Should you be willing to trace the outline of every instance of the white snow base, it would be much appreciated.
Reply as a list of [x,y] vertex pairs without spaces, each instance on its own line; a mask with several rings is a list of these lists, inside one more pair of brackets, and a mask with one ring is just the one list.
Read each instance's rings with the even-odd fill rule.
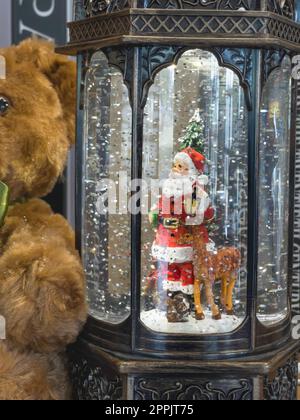
[[191,316],[189,317],[189,321],[184,323],[169,323],[164,312],[155,309],[150,311],[145,311],[141,313],[141,320],[145,325],[147,327],[154,331],[161,333],[166,333],[170,334],[174,333],[179,334],[214,334],[231,332],[237,329],[245,319],[234,316],[229,316],[225,314],[222,314],[222,319],[217,321],[212,319],[211,312],[209,311],[205,311],[206,319],[201,321],[197,320]]

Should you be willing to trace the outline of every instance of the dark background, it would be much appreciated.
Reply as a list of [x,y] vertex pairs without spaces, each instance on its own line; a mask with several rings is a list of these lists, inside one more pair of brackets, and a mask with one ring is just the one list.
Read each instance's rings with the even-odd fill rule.
[[50,38],[60,44],[65,43],[67,34],[66,27],[67,5],[65,0],[23,0],[22,2],[18,0],[13,0],[12,5],[12,39],[13,43],[17,43],[33,34],[49,39]]

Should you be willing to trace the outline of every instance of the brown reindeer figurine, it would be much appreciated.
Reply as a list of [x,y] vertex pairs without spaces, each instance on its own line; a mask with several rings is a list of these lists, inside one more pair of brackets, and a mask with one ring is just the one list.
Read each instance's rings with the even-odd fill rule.
[[221,320],[221,313],[219,308],[214,299],[213,286],[216,281],[221,281],[222,285],[221,302],[223,307],[228,315],[233,315],[233,291],[236,283],[238,272],[241,262],[241,255],[239,250],[233,247],[229,248],[222,248],[215,253],[208,251],[201,230],[194,227],[189,235],[184,240],[190,241],[192,238],[194,249],[194,268],[195,276],[194,293],[196,316],[197,321],[205,319],[204,311],[201,302],[201,288],[204,284],[207,301],[211,308],[213,319],[217,320]]

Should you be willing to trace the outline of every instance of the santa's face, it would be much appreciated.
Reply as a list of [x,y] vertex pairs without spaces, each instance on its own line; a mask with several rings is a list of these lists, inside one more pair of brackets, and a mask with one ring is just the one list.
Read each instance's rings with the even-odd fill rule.
[[188,176],[190,173],[190,169],[188,165],[183,161],[179,159],[177,160],[175,160],[171,173],[175,176],[174,177],[184,176]]

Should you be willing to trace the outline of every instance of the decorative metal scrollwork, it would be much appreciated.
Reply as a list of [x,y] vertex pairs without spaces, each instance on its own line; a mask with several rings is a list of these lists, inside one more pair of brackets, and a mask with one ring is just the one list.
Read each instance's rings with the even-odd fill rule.
[[[172,64],[176,64],[181,56],[187,49],[181,46],[145,46],[140,49],[141,70],[139,83],[141,88],[140,104],[142,108],[146,103],[149,89],[153,83],[158,72]],[[245,97],[248,108],[251,110],[252,104],[251,94],[252,76],[252,68],[253,64],[252,57],[252,49],[226,48],[215,48],[209,50],[215,55],[221,66],[232,69],[238,75],[241,85],[245,92]],[[122,72],[125,83],[129,90],[130,101],[132,101],[132,88],[131,84],[133,75],[133,49],[129,47],[111,47],[103,50],[107,57],[109,64],[115,66]]]
[[166,0],[148,0],[148,8],[158,8],[163,9],[167,8],[172,9],[180,9],[203,8],[207,8],[219,10],[227,10],[225,9],[234,10],[244,9],[247,10],[255,10],[256,0]]
[[253,66],[252,51],[251,49],[231,48],[215,48],[213,51],[217,57],[220,65],[231,69],[237,74],[240,80],[241,85],[245,92],[245,97],[247,106],[250,111],[252,108],[251,85],[252,87],[252,70]]
[[[242,11],[260,10],[260,3],[256,0],[150,0],[143,2],[141,8],[156,9],[171,9],[175,10],[186,9],[204,9]],[[82,16],[82,12],[80,12],[80,17],[91,17],[97,15],[116,12],[133,6],[130,0],[75,0],[75,4],[81,4],[80,7],[83,11],[84,16]],[[294,19],[295,13],[295,6],[293,0],[267,0],[267,10],[290,19]]]
[[272,71],[280,67],[283,60],[287,53],[285,50],[266,50],[262,53],[264,54],[263,59],[263,82],[266,82],[269,76],[272,72]]
[[294,20],[295,10],[294,0],[268,0],[268,10],[272,12],[286,17]]
[[110,13],[121,10],[127,7],[130,7],[130,4],[128,0],[84,0],[84,5],[86,16],[87,17],[89,17],[105,13]]
[[147,98],[148,91],[150,87],[154,82],[155,77],[158,72],[169,65],[176,61],[176,57],[179,51],[183,51],[183,47],[173,46],[156,46],[152,47],[146,47],[142,48],[141,59],[141,69],[142,67],[141,76],[142,92],[141,105],[144,106],[146,102]]
[[86,14],[86,17],[91,17],[91,16],[99,14],[105,12],[108,8],[110,1],[108,0],[84,0],[84,6]]
[[[176,54],[183,49],[182,47],[170,46],[145,46],[140,49],[141,64],[140,83],[140,87],[141,95],[139,99],[142,107],[145,105],[149,88],[153,84],[156,75],[162,68],[166,67],[175,61]],[[133,56],[134,52],[133,48],[127,47],[112,47],[103,49],[103,51],[108,59],[108,63],[118,68],[123,73],[124,82],[127,86],[129,91],[130,102],[132,102],[132,89],[133,67]]]
[[73,385],[74,397],[77,400],[89,401],[110,400],[121,400],[123,392],[122,380],[119,376],[109,377],[107,376],[100,367],[91,367],[87,361],[83,359],[79,361],[71,361],[71,377]]
[[[143,88],[141,105],[145,105],[149,88],[154,82],[155,77],[158,72],[172,63],[176,64],[181,55],[187,48],[176,46],[157,46],[153,47],[144,47],[142,50],[142,79],[141,81]],[[237,74],[240,80],[241,86],[244,88],[246,101],[249,111],[252,107],[251,88],[252,82],[252,68],[253,64],[252,59],[252,50],[250,49],[228,48],[217,48],[210,50],[217,58],[221,66],[229,68]]]
[[109,4],[108,12],[112,13],[113,12],[119,11],[126,8],[129,8],[131,5],[129,0],[114,0],[110,1],[110,6]]
[[252,381],[247,379],[243,380],[232,380],[224,381],[220,380],[212,381],[208,381],[193,379],[181,380],[183,379],[153,379],[143,378],[136,381],[134,391],[136,400],[159,400],[164,401],[175,400],[179,401],[206,400],[224,401],[245,400],[252,400],[253,396],[253,385]]
[[298,48],[300,43],[300,30],[298,25],[279,16],[268,17],[263,15],[259,16],[248,16],[244,13],[230,16],[213,16],[189,15],[184,17],[176,12],[170,11],[170,15],[166,14],[159,15],[150,10],[149,13],[118,14],[108,13],[86,21],[75,21],[70,26],[70,38],[72,44],[78,44],[89,41],[99,41],[108,37],[121,36],[125,35],[138,37],[145,36],[147,37],[158,36],[163,39],[164,36],[172,37],[176,38],[183,37],[187,40],[191,37],[197,37],[201,35],[214,37],[225,36],[229,37],[230,39],[239,37],[243,45],[245,36],[255,39],[256,44],[265,42],[266,34],[280,43],[284,44],[284,48],[288,48],[288,44]]
[[[260,3],[255,0],[149,0],[143,4],[143,7],[159,9],[203,9],[226,10],[259,10],[259,5]],[[130,8],[131,4],[130,0],[79,0],[78,3],[83,2],[83,7],[87,18],[95,15],[106,13],[110,13],[121,10],[125,8]],[[267,7],[269,11],[293,19],[295,12],[294,0],[268,0]]]
[[275,379],[271,381],[266,380],[264,388],[265,390],[265,400],[281,400],[285,401],[292,400],[297,400],[298,369],[298,360],[296,356],[295,356],[286,363],[286,365],[278,369]]
[[106,55],[109,64],[118,68],[121,72],[123,76],[124,82],[128,88],[129,94],[130,102],[132,102],[132,88],[133,64],[133,56],[134,52],[133,48],[127,47],[112,47],[103,49],[104,54]]
[[182,34],[195,36],[203,34],[217,34],[228,35],[232,34],[241,35],[265,32],[267,26],[268,20],[261,17],[235,16],[230,17],[226,16],[208,16],[188,15],[183,18],[180,14],[171,16],[165,15],[138,15],[134,17],[132,22],[134,34],[154,34],[156,33],[174,36],[178,36]]

